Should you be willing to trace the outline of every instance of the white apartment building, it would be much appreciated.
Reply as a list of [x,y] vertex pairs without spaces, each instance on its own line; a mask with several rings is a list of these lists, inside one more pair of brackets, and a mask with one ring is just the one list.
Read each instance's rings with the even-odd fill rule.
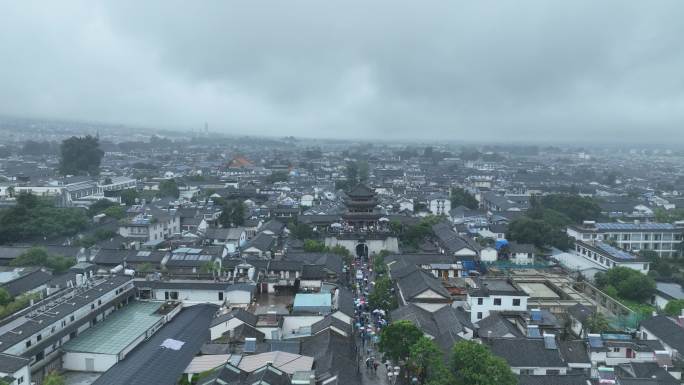
[[581,226],[568,226],[567,233],[570,237],[584,242],[601,241],[608,243],[614,243],[618,247],[627,251],[638,252],[642,250],[652,250],[662,257],[670,257],[680,253],[679,246],[684,239],[684,224],[654,223],[642,223],[638,221],[631,223],[599,223],[592,221],[585,221]]

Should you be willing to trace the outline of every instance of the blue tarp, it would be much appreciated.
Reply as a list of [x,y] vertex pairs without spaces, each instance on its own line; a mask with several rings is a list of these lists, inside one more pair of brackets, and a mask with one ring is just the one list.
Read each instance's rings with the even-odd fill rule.
[[506,246],[508,246],[508,241],[505,239],[499,239],[501,240],[497,240],[495,244],[495,248],[498,250]]

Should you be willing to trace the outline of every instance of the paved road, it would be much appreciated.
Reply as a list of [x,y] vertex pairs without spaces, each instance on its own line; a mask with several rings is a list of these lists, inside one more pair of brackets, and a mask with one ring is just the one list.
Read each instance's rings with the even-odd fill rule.
[[[368,352],[369,344],[363,345],[360,338],[356,335],[355,340],[358,348],[361,353],[360,357],[361,377],[363,385],[391,385],[388,381],[387,372],[384,364],[380,363],[376,371],[367,369],[365,362],[368,357]],[[367,265],[363,266],[362,269],[364,276],[368,278],[368,284],[367,289],[372,293],[373,287],[372,283],[375,279],[375,274],[367,269],[369,265],[370,267],[372,262],[370,259]],[[370,355],[380,362],[382,359],[382,354],[378,352],[376,347],[371,345]],[[360,296],[362,292],[361,288],[357,290],[356,296]]]

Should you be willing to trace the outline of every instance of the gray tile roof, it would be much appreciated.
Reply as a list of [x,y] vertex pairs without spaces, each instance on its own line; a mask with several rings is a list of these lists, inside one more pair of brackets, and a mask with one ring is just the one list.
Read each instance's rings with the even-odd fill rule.
[[27,268],[28,272],[15,279],[1,285],[14,297],[24,293],[28,291],[33,290],[49,282],[53,277],[51,274],[39,268]]
[[676,323],[676,321],[666,316],[660,315],[645,320],[641,322],[641,326],[647,329],[653,335],[674,349],[680,352],[684,352],[684,329]]
[[501,339],[497,339],[485,340],[490,347],[492,353],[506,360],[511,367],[539,367],[541,368],[566,367],[567,365],[562,358],[558,349],[546,349],[543,339],[511,338],[505,338]]

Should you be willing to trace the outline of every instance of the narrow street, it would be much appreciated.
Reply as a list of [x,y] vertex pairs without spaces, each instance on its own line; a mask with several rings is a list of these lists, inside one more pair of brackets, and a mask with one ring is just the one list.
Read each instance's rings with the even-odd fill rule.
[[[356,280],[357,286],[355,293],[355,302],[357,314],[357,321],[365,318],[371,318],[370,322],[361,321],[362,328],[356,328],[355,337],[356,343],[359,353],[359,366],[363,385],[388,385],[396,383],[388,379],[386,366],[382,361],[382,354],[377,350],[376,337],[379,331],[372,320],[373,316],[368,312],[374,310],[367,308],[363,312],[364,306],[359,306],[359,303],[366,303],[368,294],[372,293],[375,274],[369,268],[372,264],[370,257],[366,264],[362,259],[357,257],[355,263],[357,271],[361,271],[363,278]],[[372,330],[370,338],[363,339],[361,331],[364,328]],[[369,368],[366,363],[370,356],[372,364],[374,360],[377,364],[377,369],[374,369],[373,365]]]

